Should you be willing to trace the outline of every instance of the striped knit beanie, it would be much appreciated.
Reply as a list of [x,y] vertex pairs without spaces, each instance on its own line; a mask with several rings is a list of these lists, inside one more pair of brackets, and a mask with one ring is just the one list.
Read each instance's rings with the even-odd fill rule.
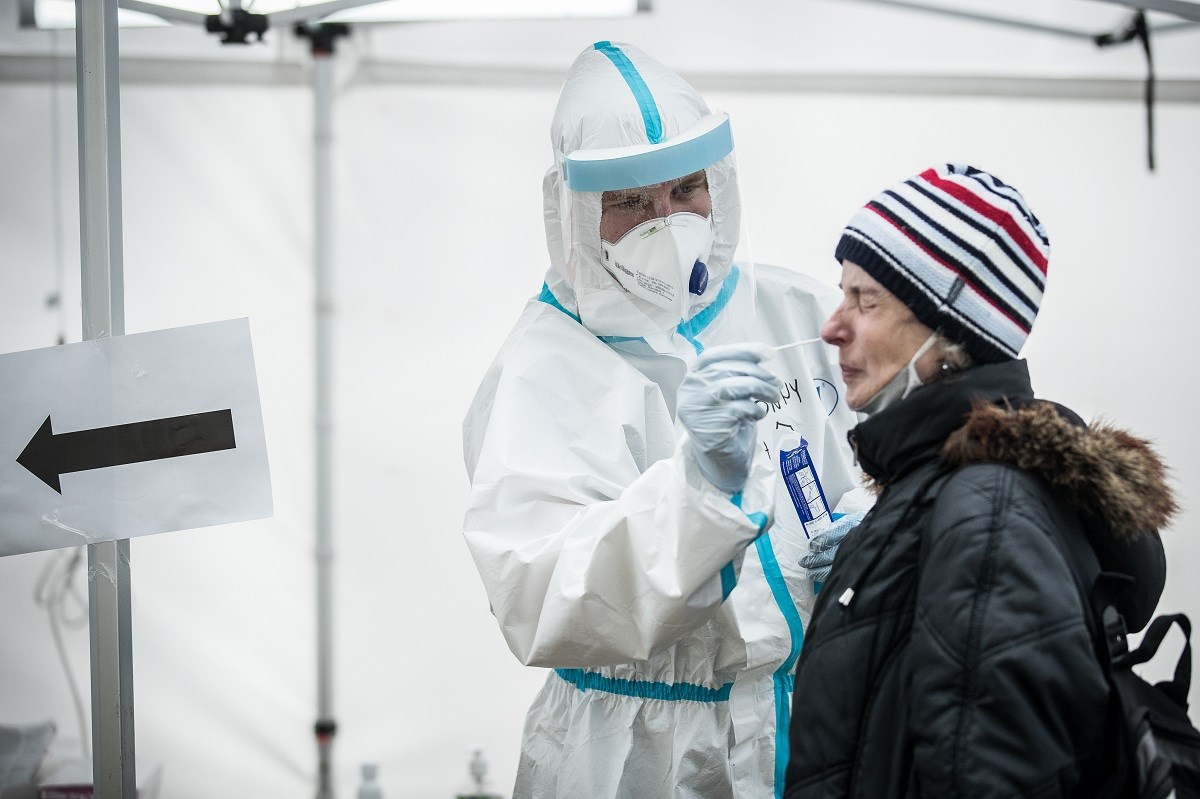
[[879,194],[851,218],[835,250],[836,260],[856,263],[908,306],[922,323],[963,346],[978,364],[1015,359],[1029,334],[1043,295],[1049,255],[1049,241],[1041,225],[1017,190],[990,174],[969,165],[951,164],[929,169]]

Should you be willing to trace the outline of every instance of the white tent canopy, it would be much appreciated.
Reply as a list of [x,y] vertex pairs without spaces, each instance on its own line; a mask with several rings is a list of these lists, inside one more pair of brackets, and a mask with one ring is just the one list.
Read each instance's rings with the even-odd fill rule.
[[[347,51],[349,61],[427,69],[452,67],[514,72],[527,78],[538,73],[559,76],[580,49],[576,44],[603,32],[612,40],[634,40],[660,45],[658,57],[687,75],[737,75],[751,87],[756,80],[787,75],[830,76],[960,76],[1141,79],[1145,61],[1136,45],[1103,50],[1081,39],[972,21],[890,5],[901,0],[808,0],[787,4],[754,0],[733,7],[715,0],[656,0],[649,12],[623,19],[418,22],[360,27]],[[306,48],[285,30],[271,31],[264,46],[218,48],[213,37],[192,25],[178,25],[161,28],[129,28],[121,33],[122,56],[137,61],[157,60],[177,67],[198,61],[211,64],[303,64]],[[1120,3],[1091,0],[927,0],[909,0],[912,4],[1008,19],[1021,23],[1096,34],[1122,29],[1134,10]],[[1189,20],[1152,10],[1149,23],[1161,31],[1154,39],[1156,65],[1163,80],[1200,78],[1195,27],[1176,27]],[[52,33],[17,29],[13,18],[0,34],[0,53],[42,56],[53,50]],[[1200,1],[1166,0],[1194,10],[1192,18],[1200,17]],[[218,8],[217,0],[196,0],[190,7]],[[229,69],[211,75],[227,78]]]
[[[550,158],[547,130],[561,76],[578,51],[597,39],[634,42],[698,83],[713,105],[732,114],[756,258],[836,280],[831,251],[841,225],[875,190],[938,160],[970,160],[1020,187],[1049,230],[1053,251],[1046,299],[1027,349],[1036,390],[1089,416],[1101,414],[1154,440],[1172,468],[1185,510],[1165,537],[1171,566],[1163,607],[1200,617],[1194,508],[1200,479],[1200,432],[1187,401],[1200,387],[1188,346],[1200,333],[1193,300],[1200,292],[1193,234],[1200,163],[1200,26],[1152,35],[1159,99],[1155,114],[1158,170],[1145,168],[1144,55],[1136,42],[1104,49],[1080,39],[955,19],[865,1],[657,0],[651,13],[615,20],[429,22],[358,28],[339,45],[334,115],[336,698],[338,795],[353,796],[359,762],[379,762],[386,796],[446,799],[465,786],[469,754],[483,748],[499,793],[511,786],[524,711],[543,675],[516,664],[499,635],[458,529],[466,490],[458,428],[476,383],[546,266],[539,183]],[[260,45],[225,47],[193,27],[122,30],[122,137],[126,332],[133,333],[246,315],[251,321],[275,495],[274,519],[144,538],[131,543],[138,770],[162,769],[162,797],[311,795],[315,776],[312,455],[311,102],[307,45],[281,29]],[[0,136],[6,176],[0,189],[1,353],[80,339],[73,37],[70,33],[20,29],[15,4],[0,4]],[[40,552],[0,560],[0,725],[53,721],[59,730],[47,764],[80,756],[76,714],[45,611],[33,601],[39,574],[58,556]],[[947,6],[1098,33],[1123,28],[1133,10],[1112,2],[942,1]],[[66,629],[63,640],[87,707],[87,630]],[[1152,27],[1175,19],[1151,12]]]

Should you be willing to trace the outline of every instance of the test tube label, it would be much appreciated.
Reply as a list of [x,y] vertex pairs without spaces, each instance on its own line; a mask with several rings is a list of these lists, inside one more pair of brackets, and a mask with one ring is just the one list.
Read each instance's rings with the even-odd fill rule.
[[785,449],[781,446],[779,453],[781,473],[796,511],[805,529],[806,538],[810,536],[808,529],[810,525],[815,522],[822,527],[830,521],[828,505],[814,464],[808,451],[807,441],[801,437],[799,445],[793,449]]

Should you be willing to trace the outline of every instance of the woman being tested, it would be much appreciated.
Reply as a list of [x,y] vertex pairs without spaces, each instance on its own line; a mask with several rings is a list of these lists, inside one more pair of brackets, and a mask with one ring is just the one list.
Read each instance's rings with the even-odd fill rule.
[[849,435],[860,464],[880,490],[875,506],[842,546],[816,605],[796,676],[786,796],[808,799],[918,797],[1029,798],[1098,797],[1106,776],[1100,744],[1109,696],[1073,572],[1056,538],[1085,537],[1103,569],[1133,577],[1116,604],[1132,631],[1146,625],[1163,587],[1165,564],[1158,532],[1176,509],[1161,463],[1147,443],[1108,425],[1087,425],[1062,406],[1035,399],[1026,364],[1017,358],[1039,308],[1050,253],[1045,231],[1016,189],[971,166],[948,165],[927,170],[878,195],[849,221],[836,248],[845,299],[821,329],[823,340],[837,346],[850,406],[868,416]]
[[[830,529],[831,514],[859,479],[844,437],[855,418],[839,397],[842,382],[820,346],[782,348],[767,371],[758,363],[767,350],[735,342],[762,341],[775,345],[811,339],[838,299],[835,291],[797,273],[733,260],[742,227],[730,118],[711,111],[691,85],[634,47],[605,41],[588,48],[569,69],[551,128],[555,159],[543,182],[550,265],[541,294],[530,300],[486,375],[464,423],[464,449],[471,482],[464,533],[506,641],[520,662],[552,669],[527,716],[514,795],[520,799],[768,799],[782,792],[792,674],[813,599],[813,583],[798,564],[809,534]],[[786,490],[771,493],[773,481],[796,484],[799,507]]]

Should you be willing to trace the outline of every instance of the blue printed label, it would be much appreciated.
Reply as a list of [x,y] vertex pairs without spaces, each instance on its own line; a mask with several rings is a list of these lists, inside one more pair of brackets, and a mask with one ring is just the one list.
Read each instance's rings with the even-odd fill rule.
[[805,529],[805,536],[810,538],[809,527],[815,524],[817,529],[824,527],[830,520],[828,504],[815,467],[809,454],[806,440],[800,437],[799,446],[786,450],[784,442],[780,442],[779,456],[781,473],[796,511]]

